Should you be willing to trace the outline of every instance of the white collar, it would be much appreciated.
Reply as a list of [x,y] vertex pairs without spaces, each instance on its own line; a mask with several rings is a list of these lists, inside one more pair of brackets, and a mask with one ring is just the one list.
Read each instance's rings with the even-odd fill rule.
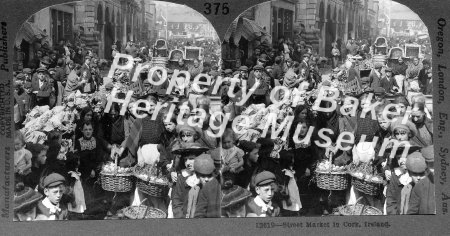
[[254,200],[255,204],[262,208],[262,212],[264,213],[268,211],[268,209],[273,210],[272,202],[270,202],[267,204],[258,196],[256,196]]
[[193,175],[192,175],[188,177],[187,176],[186,183],[187,185],[191,187],[191,188],[200,184],[200,181],[194,173]]
[[55,215],[57,213],[61,212],[61,208],[59,208],[59,204],[55,205],[54,204],[50,202],[50,200],[46,197],[42,202],[42,203],[45,207],[49,208],[49,211],[50,215]]

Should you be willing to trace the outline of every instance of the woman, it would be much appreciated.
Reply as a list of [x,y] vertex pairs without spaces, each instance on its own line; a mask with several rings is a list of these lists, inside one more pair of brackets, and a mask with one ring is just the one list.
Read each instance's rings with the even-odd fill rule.
[[97,134],[98,126],[97,122],[95,122],[94,117],[94,112],[92,108],[88,106],[89,107],[86,107],[81,110],[79,119],[76,123],[75,130],[75,139],[80,139],[78,138],[82,137],[82,127],[81,127],[84,122],[88,122],[92,123],[94,130],[94,134]]
[[72,69],[67,78],[67,80],[64,92],[64,98],[68,97],[70,94],[74,93],[79,90],[83,88],[87,81],[86,80],[82,80],[80,79],[81,73],[79,65],[78,67]]
[[199,59],[195,58],[191,67],[189,67],[188,71],[190,74],[190,80],[193,81],[195,77],[203,71],[203,66],[200,61]]
[[27,175],[27,179],[24,179],[24,184],[29,187],[33,189],[39,189],[39,181],[42,173],[45,167],[47,157],[47,153],[48,147],[40,144],[35,144],[29,143],[28,145],[27,143],[27,148],[32,154],[32,161],[31,174]]
[[243,158],[244,160],[244,167],[243,165],[244,170],[241,172],[235,175],[235,184],[240,186],[243,188],[247,189],[249,188],[252,176],[257,172],[258,166],[259,151],[260,145],[256,143],[248,141],[240,141],[239,143],[239,147],[243,150],[245,154]]

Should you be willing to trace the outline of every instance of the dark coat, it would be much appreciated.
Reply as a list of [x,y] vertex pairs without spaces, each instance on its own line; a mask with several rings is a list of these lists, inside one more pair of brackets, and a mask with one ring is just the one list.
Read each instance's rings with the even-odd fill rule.
[[[42,204],[42,201],[40,201],[37,206],[37,215],[41,214],[46,216],[49,217],[50,217],[50,209],[46,207]],[[67,207],[62,204],[60,204],[61,212],[56,216],[56,220],[67,220],[68,218],[68,211]]]
[[369,83],[371,88],[374,89],[381,86],[381,80],[380,76],[379,76],[373,71],[372,71],[369,76],[369,81],[370,81]]
[[411,192],[407,214],[436,214],[435,190],[434,176],[431,172],[427,177],[419,181],[413,188]]
[[41,98],[46,98],[50,97],[50,93],[51,95],[53,85],[52,84],[47,81],[49,80],[44,81],[42,86],[40,89],[39,84],[39,80],[34,80],[32,83],[32,91],[38,91],[38,93],[36,95],[38,99]]
[[397,176],[392,170],[392,173],[391,178],[387,187],[386,194],[386,211],[387,215],[396,215],[400,214],[400,213],[401,191],[403,187],[399,180],[399,176]]
[[178,176],[178,180],[174,188],[173,189],[171,199],[172,197],[172,205],[173,217],[176,218],[185,218],[186,214],[187,214],[188,196],[189,191],[191,188],[190,186],[186,184],[186,181],[187,177],[182,176],[184,175],[179,174]]
[[194,218],[220,218],[221,216],[220,205],[221,207],[221,188],[220,184],[216,178],[214,178],[208,182],[200,189]]

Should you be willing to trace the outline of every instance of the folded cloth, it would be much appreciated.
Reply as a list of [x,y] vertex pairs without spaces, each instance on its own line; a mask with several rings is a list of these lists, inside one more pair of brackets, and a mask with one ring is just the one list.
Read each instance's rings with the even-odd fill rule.
[[137,153],[138,159],[138,164],[139,166],[143,166],[145,164],[154,165],[158,162],[159,162],[160,157],[160,153],[158,150],[158,144],[146,144],[139,148]]
[[299,190],[293,174],[291,171],[287,170],[282,170],[286,173],[285,174],[291,177],[288,183],[287,188],[287,192],[289,196],[289,199],[292,204],[290,205],[287,204],[286,200],[282,200],[283,209],[291,211],[299,211],[302,207],[301,201],[300,199]]

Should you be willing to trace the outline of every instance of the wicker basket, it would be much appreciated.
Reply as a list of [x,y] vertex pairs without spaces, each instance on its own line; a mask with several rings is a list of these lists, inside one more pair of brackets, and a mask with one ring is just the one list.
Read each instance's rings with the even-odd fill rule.
[[363,193],[374,196],[378,195],[382,192],[383,188],[383,183],[370,182],[363,180],[363,179],[352,176],[352,184],[356,190],[357,190]]
[[154,197],[166,197],[168,194],[169,188],[168,184],[162,184],[145,181],[139,178],[137,178],[136,186],[138,187],[139,191]]
[[[127,217],[129,219],[146,219],[163,218],[167,218],[167,214],[163,211],[159,209],[151,207],[147,207],[147,206],[142,205],[140,206],[131,206],[127,207],[122,210],[126,218]],[[129,212],[133,212],[145,211],[145,216],[143,213],[143,218],[134,218],[129,216]]]
[[355,204],[357,205],[346,205],[338,208],[338,210],[339,214],[344,216],[355,215],[383,215],[383,212],[380,210],[374,207],[360,204]]
[[123,174],[103,173],[104,172],[100,173],[101,181],[102,188],[106,191],[117,192],[128,192],[132,190],[133,189],[134,177],[132,174]]
[[317,186],[322,189],[329,190],[343,190],[347,189],[349,185],[349,181],[348,174],[344,172],[337,172],[317,171],[316,169],[316,178]]

